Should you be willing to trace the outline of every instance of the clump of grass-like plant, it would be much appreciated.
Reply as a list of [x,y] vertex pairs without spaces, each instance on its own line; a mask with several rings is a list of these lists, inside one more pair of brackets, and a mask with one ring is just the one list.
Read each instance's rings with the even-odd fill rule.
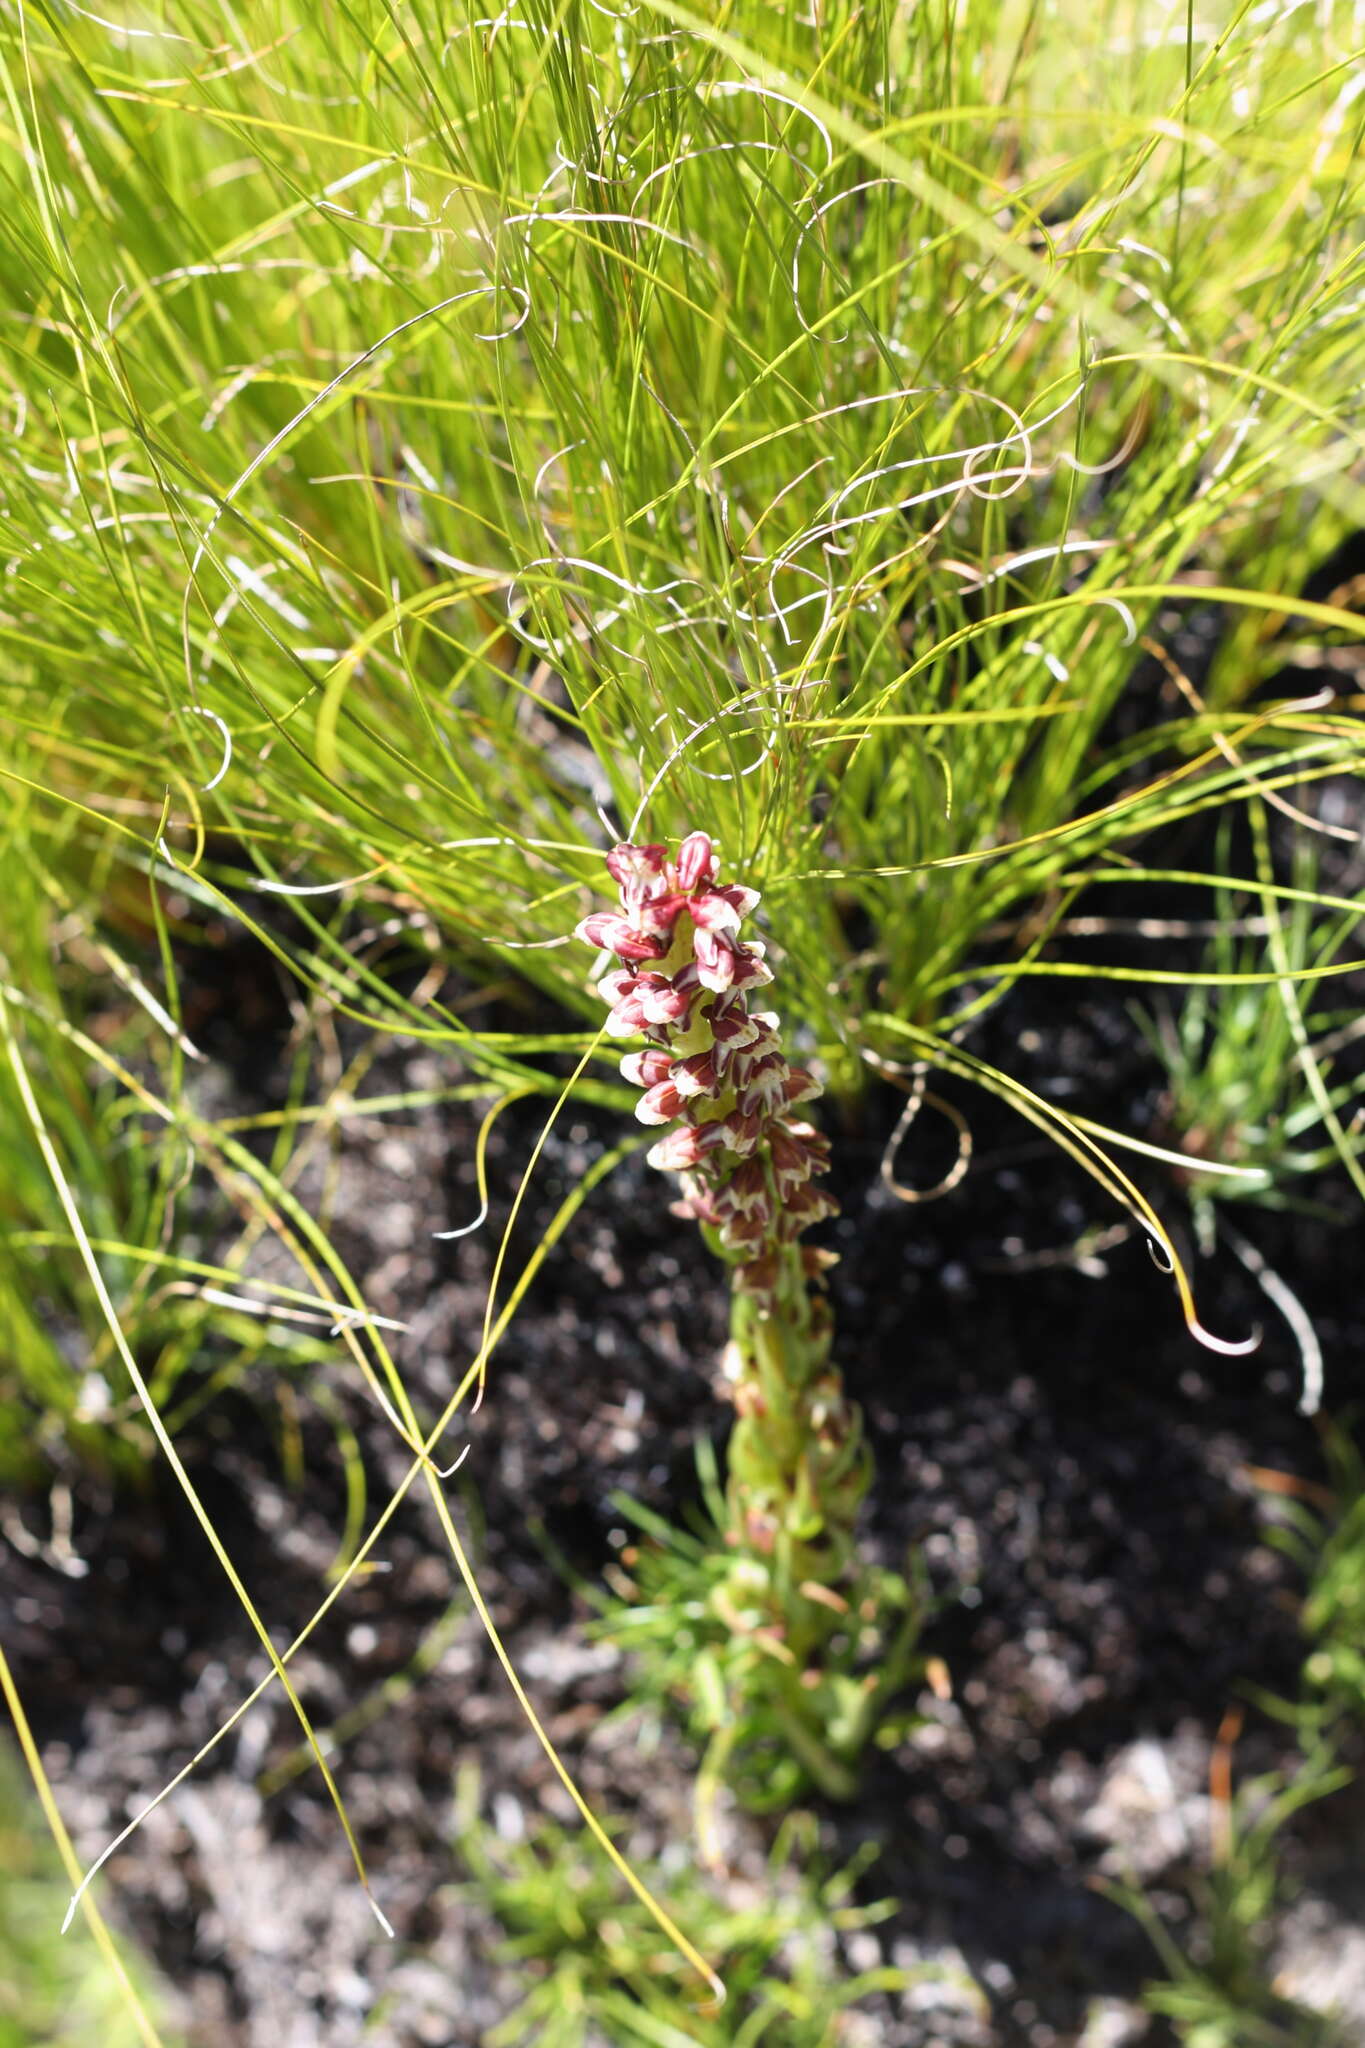
[[[1349,453],[1358,257],[1350,232],[1349,10],[1333,10],[1320,39],[1242,17],[1213,45],[1150,33],[1141,10],[1117,4],[1018,23],[991,10],[938,27],[888,6],[858,17],[744,6],[722,26],[645,7],[618,21],[582,4],[495,21],[373,1],[251,48],[211,0],[178,9],[168,48],[69,11],[0,31],[14,78],[0,272],[19,318],[4,372],[24,489],[0,510],[15,724],[43,735],[39,802],[107,840],[111,860],[192,868],[232,917],[256,923],[263,891],[295,890],[302,937],[271,938],[305,981],[379,1028],[414,1028],[488,1064],[499,1055],[442,990],[420,1004],[398,968],[431,930],[461,963],[493,954],[586,1018],[580,981],[550,939],[605,800],[627,821],[648,796],[658,833],[703,815],[782,909],[789,1014],[810,1030],[841,1093],[861,1087],[863,1046],[897,1058],[882,1017],[956,1029],[979,938],[1184,810],[1225,802],[1287,757],[1310,779],[1358,751],[1350,717],[1245,708],[1276,658],[1265,621],[1287,615],[1303,638],[1355,630],[1342,608],[1295,600],[1309,565],[1361,510]],[[1225,608],[1202,709],[1131,724],[1119,717],[1138,639],[1215,600]],[[400,930],[385,974],[366,970],[308,892],[332,890]]]
[[1293,1562],[1305,1581],[1300,1623],[1306,1647],[1301,1695],[1291,1711],[1306,1740],[1347,1738],[1353,1745],[1365,1723],[1365,1461],[1357,1442],[1359,1414],[1351,1409],[1322,1424],[1328,1483],[1314,1486],[1281,1474],[1258,1473],[1263,1484],[1274,1482],[1273,1517],[1267,1539]]
[[[1329,1192],[1331,1171],[1342,1171],[1354,1189],[1348,1212],[1365,1193],[1361,1157],[1361,1021],[1357,1012],[1333,1002],[1333,977],[1356,953],[1365,902],[1323,889],[1313,838],[1298,830],[1290,883],[1276,881],[1264,802],[1250,805],[1257,870],[1254,878],[1221,882],[1212,897],[1217,919],[1202,962],[1178,1004],[1139,1022],[1167,1072],[1164,1120],[1186,1163],[1179,1169],[1200,1250],[1208,1257],[1219,1237],[1229,1245],[1288,1325],[1302,1357],[1304,1412],[1315,1413],[1321,1401],[1324,1363],[1317,1334],[1288,1277],[1275,1271],[1232,1217],[1237,1210],[1281,1209],[1339,1224],[1347,1214]],[[1271,977],[1261,967],[1267,959],[1280,971]]]
[[1286,1473],[1254,1471],[1271,1515],[1266,1538],[1302,1572],[1304,1588],[1300,1619],[1305,1648],[1299,1687],[1291,1699],[1248,1687],[1262,1711],[1294,1732],[1299,1755],[1287,1764],[1235,1785],[1234,1748],[1246,1717],[1240,1705],[1230,1709],[1211,1755],[1210,1834],[1206,1866],[1189,1875],[1186,1925],[1174,1928],[1153,1902],[1130,1884],[1114,1890],[1143,1923],[1161,1959],[1166,1975],[1145,1988],[1147,2006],[1171,2020],[1181,2040],[1194,2048],[1341,2048],[1353,2037],[1348,2018],[1303,2003],[1275,1967],[1276,1918],[1292,1898],[1287,1836],[1298,1814],[1351,1784],[1365,1709],[1365,1603],[1361,1593],[1365,1551],[1365,1465],[1345,1419],[1322,1424],[1328,1471],[1326,1487]]
[[1143,1998],[1149,2009],[1168,2018],[1186,2048],[1345,2048],[1351,2037],[1346,2020],[1299,2002],[1277,1985],[1272,1961],[1273,1913],[1289,1892],[1281,1855],[1283,1831],[1298,1811],[1339,1789],[1351,1775],[1337,1764],[1329,1746],[1318,1744],[1288,1773],[1272,1772],[1237,1788],[1219,1784],[1211,1801],[1217,1833],[1209,1868],[1194,1880],[1191,1890],[1191,1927],[1178,1937],[1140,1892],[1120,1886],[1113,1889],[1144,1925],[1164,1966],[1165,1976],[1146,1985]]
[[[660,1890],[716,1961],[728,1987],[723,2009],[701,2011],[676,1959],[635,1903],[622,1901],[605,1868],[559,1828],[544,1822],[523,1841],[503,1842],[477,1816],[477,1781],[468,1778],[460,1789],[458,1847],[473,1875],[469,1888],[494,1910],[506,1933],[498,1955],[530,1985],[514,2010],[488,2036],[490,2048],[579,2048],[604,2037],[623,2048],[649,2048],[683,2041],[705,2048],[745,2048],[762,2040],[776,2048],[831,2048],[846,2035],[840,2015],[901,1992],[928,1974],[885,1965],[850,1972],[838,1967],[840,1941],[891,1916],[893,1902],[858,1904],[853,1890],[869,1858],[833,1873],[821,1867],[809,1815],[797,1812],[779,1829],[758,1880],[722,1882],[698,1869],[685,1852],[671,1850],[654,1876]],[[981,1993],[968,1980],[950,1986],[955,2002],[981,2005]]]
[[175,1089],[189,1043],[95,914],[85,892],[71,891],[51,846],[26,840],[22,802],[8,823],[6,915],[0,933],[0,1149],[7,1164],[0,1191],[0,1316],[8,1335],[0,1363],[0,1483],[15,1486],[97,1470],[132,1482],[147,1464],[151,1435],[81,1259],[53,1166],[79,1194],[86,1231],[101,1248],[106,1282],[128,1342],[145,1361],[156,1402],[169,1403],[195,1353],[204,1318],[194,1293],[165,1293],[165,1264],[174,1259],[177,1206],[189,1169],[188,1147],[173,1121],[155,1114],[158,1090]]

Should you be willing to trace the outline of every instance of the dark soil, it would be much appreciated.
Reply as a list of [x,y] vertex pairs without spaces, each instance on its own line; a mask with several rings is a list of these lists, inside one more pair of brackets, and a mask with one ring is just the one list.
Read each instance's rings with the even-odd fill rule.
[[[1145,1934],[1098,1881],[1129,1876],[1178,1919],[1187,1873],[1208,1863],[1210,1753],[1227,1710],[1253,1685],[1293,1695],[1302,1654],[1293,1573],[1266,1540],[1267,1509],[1251,1468],[1322,1477],[1320,1437],[1297,1413],[1299,1361],[1283,1325],[1230,1254],[1198,1270],[1205,1322],[1228,1337],[1265,1325],[1255,1357],[1218,1358],[1185,1334],[1171,1285],[1080,1170],[997,1104],[944,1083],[974,1126],[976,1162],[947,1200],[905,1207],[880,1188],[876,1166],[899,1099],[874,1096],[836,1146],[844,1214],[829,1236],[843,1257],[832,1278],[844,1369],[867,1414],[879,1462],[867,1540],[891,1564],[918,1545],[941,1598],[926,1639],[951,1672],[952,1700],[926,1695],[920,1732],[871,1764],[859,1803],[822,1817],[832,1858],[878,1844],[862,1893],[899,1899],[896,1919],[851,1943],[850,1967],[882,1957],[971,1973],[992,2004],[986,2024],[950,1978],[865,2005],[866,2040],[888,2048],[1156,2044],[1170,2038],[1136,2003],[1156,1961]],[[262,1792],[297,1750],[297,1724],[274,1688],[115,1855],[101,1895],[160,1960],[197,2048],[348,2048],[359,2041],[472,2048],[518,1996],[488,1911],[466,1889],[452,1842],[454,1773],[477,1763],[484,1809],[505,1836],[567,1808],[465,1601],[429,1502],[415,1488],[378,1545],[379,1570],[350,1589],[291,1667],[319,1725],[375,1707],[334,1758],[338,1779],[395,1944],[379,1933],[315,1768]],[[690,1835],[693,1758],[679,1740],[642,1756],[629,1723],[600,1727],[627,1687],[615,1654],[584,1639],[584,1611],[548,1550],[596,1581],[620,1539],[615,1489],[677,1517],[693,1493],[694,1436],[727,1425],[713,1382],[726,1312],[719,1271],[669,1211],[666,1183],[635,1160],[590,1199],[549,1259],[498,1354],[451,1493],[493,1614],[552,1734],[602,1812],[632,1815],[643,1850]],[[76,1500],[77,1578],[0,1538],[7,1648],[80,1853],[90,1859],[214,1732],[267,1666],[171,1478],[154,1470],[142,1499]],[[347,1123],[297,1182],[377,1311],[408,1323],[394,1350],[418,1401],[437,1413],[476,1349],[494,1247],[543,1112],[530,1103],[502,1118],[488,1156],[495,1203],[487,1229],[445,1245],[430,1233],[473,1216],[476,1109],[468,1105]],[[278,1387],[263,1373],[207,1411],[182,1449],[277,1643],[289,1642],[324,1593],[345,1513],[343,1465],[324,1395],[359,1435],[376,1509],[407,1470],[406,1456],[340,1342],[334,1368],[295,1385],[306,1476],[286,1477]],[[1050,1098],[1142,1133],[1157,1127],[1159,1078],[1121,1006],[1062,985],[1012,1006],[977,1046]],[[1347,1852],[1360,1818],[1348,1793],[1294,1835],[1289,1859],[1305,1889],[1279,1929],[1286,1985],[1343,2001],[1365,2031],[1365,1901]],[[1324,1340],[1331,1410],[1359,1395],[1365,1326],[1348,1235],[1321,1221],[1242,1210],[1240,1225],[1303,1297]],[[544,1152],[516,1243],[528,1249],[564,1195],[620,1130],[613,1117],[571,1108]],[[286,1069],[266,1001],[251,1045],[202,1084],[214,1111],[240,1113],[282,1101]],[[367,1076],[365,1093],[449,1085],[452,1072],[428,1051],[390,1043]],[[227,953],[196,1030],[236,1035],[234,978],[259,972],[254,957]],[[1290,1761],[1290,1733],[1249,1708],[1238,1774]],[[902,1178],[931,1183],[952,1152],[928,1111],[897,1165]],[[756,1822],[728,1818],[735,1869],[752,1872],[765,1837]],[[1172,1220],[1184,1197],[1163,1169],[1144,1177]],[[14,1511],[41,1538],[46,1506],[33,1500]]]

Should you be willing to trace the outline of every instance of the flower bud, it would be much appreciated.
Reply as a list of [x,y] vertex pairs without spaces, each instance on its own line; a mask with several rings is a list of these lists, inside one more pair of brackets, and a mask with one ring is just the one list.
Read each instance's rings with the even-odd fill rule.
[[760,1026],[757,1020],[748,1014],[741,996],[725,994],[710,1007],[709,1020],[716,1043],[728,1053],[753,1044],[760,1038]]
[[635,1116],[639,1122],[649,1125],[661,1125],[670,1122],[683,1111],[684,1101],[672,1079],[664,1079],[648,1089],[635,1106]]
[[780,1053],[772,1052],[755,1059],[751,1053],[741,1056],[744,1062],[744,1079],[738,1083],[737,1103],[741,1110],[766,1116],[779,1106],[785,1107],[788,1101],[787,1086],[791,1076],[785,1060]]
[[645,972],[639,977],[636,993],[646,1019],[653,1024],[672,1024],[685,1020],[689,1014],[695,991],[695,973],[687,980],[688,971],[685,967],[673,979],[658,973]]
[[680,1171],[695,1167],[722,1141],[719,1125],[713,1124],[699,1126],[683,1125],[671,1130],[652,1147],[646,1155],[648,1163],[664,1171]]
[[583,920],[575,929],[575,936],[601,949],[612,951],[624,960],[642,960],[662,958],[668,950],[667,942],[652,933],[635,929],[625,918],[609,912],[597,912]]
[[653,1048],[625,1056],[620,1062],[619,1070],[624,1079],[641,1088],[649,1088],[668,1078],[673,1066],[671,1056],[662,1049]]
[[699,1096],[715,1096],[719,1091],[722,1082],[717,1067],[716,1048],[712,1047],[674,1064],[672,1078],[680,1095],[688,1099]]
[[770,1204],[770,1193],[762,1162],[751,1157],[741,1163],[717,1195],[717,1207],[725,1217],[760,1214],[767,1210]]
[[680,846],[677,863],[677,874],[680,888],[689,894],[714,878],[716,863],[711,840],[705,832],[697,831],[685,838]]
[[712,887],[686,899],[686,907],[695,927],[706,929],[737,928],[742,919],[756,906],[760,899],[758,892],[732,885],[724,887]]
[[633,885],[645,885],[663,879],[667,853],[666,847],[654,844],[639,846],[621,842],[606,855],[606,866],[613,879],[624,889]]

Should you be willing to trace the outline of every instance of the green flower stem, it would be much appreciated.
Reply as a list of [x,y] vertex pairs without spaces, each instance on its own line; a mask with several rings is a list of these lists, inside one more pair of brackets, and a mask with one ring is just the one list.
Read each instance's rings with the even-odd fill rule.
[[[848,1676],[849,1650],[881,1606],[858,1561],[856,1521],[871,1478],[871,1459],[856,1405],[849,1401],[831,1357],[831,1323],[826,1303],[806,1279],[799,1247],[786,1251],[768,1312],[741,1286],[733,1297],[731,1366],[737,1415],[728,1452],[727,1537],[737,1556],[723,1610],[732,1621],[760,1633],[776,1653],[750,1666],[751,1682],[765,1694],[774,1719],[809,1777],[829,1796],[847,1799],[856,1788],[851,1762],[868,1738],[892,1674],[889,1659],[864,1681]],[[826,1668],[832,1650],[841,1672]]]
[[[645,1123],[669,1127],[647,1156],[654,1166],[682,1175],[683,1196],[673,1213],[697,1220],[711,1249],[731,1270],[732,1308],[729,1366],[736,1412],[719,1550],[703,1607],[713,1634],[702,1657],[680,1663],[678,1689],[712,1735],[711,1775],[743,1756],[770,1762],[775,1740],[787,1751],[786,1775],[806,1776],[834,1797],[852,1794],[851,1763],[871,1732],[880,1707],[906,1676],[914,1626],[897,1628],[890,1646],[883,1616],[915,1611],[909,1588],[892,1574],[871,1572],[858,1562],[855,1525],[872,1473],[860,1417],[831,1358],[832,1323],[818,1275],[832,1256],[800,1245],[805,1229],[837,1213],[836,1201],[817,1185],[829,1166],[829,1144],[796,1110],[822,1092],[816,1076],[787,1062],[777,1013],[750,1008],[747,995],[774,980],[761,944],[737,935],[760,898],[746,884],[719,882],[716,852],[707,833],[694,831],[677,848],[621,842],[606,856],[620,908],[593,912],[576,927],[577,936],[621,962],[602,981],[611,1036],[645,1039],[645,1049],[625,1055],[621,1073],[642,1090],[635,1113]],[[783,1778],[769,1772],[766,1798]]]
[[732,1318],[735,1424],[730,1443],[728,1499],[733,1541],[747,1553],[768,1561],[793,1651],[808,1636],[817,1643],[825,1632],[816,1617],[831,1618],[831,1607],[798,1592],[807,1583],[837,1593],[853,1562],[857,1516],[870,1481],[871,1467],[857,1408],[847,1400],[840,1375],[830,1360],[831,1328],[826,1302],[812,1293],[802,1271],[800,1250],[792,1246],[783,1257],[784,1268],[771,1312],[765,1314],[746,1289],[735,1289]]

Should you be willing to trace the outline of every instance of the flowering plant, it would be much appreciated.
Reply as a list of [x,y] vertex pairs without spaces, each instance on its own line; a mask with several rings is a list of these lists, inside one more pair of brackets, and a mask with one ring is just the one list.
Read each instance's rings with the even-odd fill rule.
[[[760,896],[742,883],[720,883],[713,841],[699,830],[683,840],[674,859],[664,845],[619,844],[606,856],[620,908],[584,918],[575,934],[619,962],[601,978],[609,1036],[648,1041],[621,1061],[622,1075],[642,1091],[634,1111],[643,1124],[669,1126],[647,1154],[650,1164],[682,1177],[674,1214],[698,1221],[709,1245],[733,1269],[732,1318],[726,1365],[737,1416],[729,1447],[724,1538],[729,1567],[711,1586],[710,1609],[756,1655],[740,1662],[741,1690],[765,1694],[805,1771],[832,1792],[852,1789],[843,1760],[865,1739],[879,1682],[850,1676],[861,1647],[878,1643],[868,1575],[857,1568],[854,1527],[871,1472],[859,1416],[831,1359],[832,1321],[821,1281],[835,1255],[799,1242],[808,1228],[839,1213],[834,1197],[817,1184],[830,1168],[829,1142],[796,1111],[822,1093],[818,1080],[785,1057],[778,1013],[750,1007],[750,997],[774,980],[761,942],[738,936]],[[908,1605],[902,1581],[894,1580],[896,1604]],[[894,1575],[880,1574],[883,1595]]]

